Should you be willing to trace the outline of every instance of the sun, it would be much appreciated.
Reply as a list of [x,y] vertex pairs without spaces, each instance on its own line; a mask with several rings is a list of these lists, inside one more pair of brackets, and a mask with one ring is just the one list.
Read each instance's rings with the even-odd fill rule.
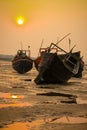
[[23,20],[21,19],[20,19],[17,21],[19,25],[22,25],[23,24]]
[[16,20],[17,24],[19,25],[23,25],[24,23],[24,17],[22,16],[18,16]]

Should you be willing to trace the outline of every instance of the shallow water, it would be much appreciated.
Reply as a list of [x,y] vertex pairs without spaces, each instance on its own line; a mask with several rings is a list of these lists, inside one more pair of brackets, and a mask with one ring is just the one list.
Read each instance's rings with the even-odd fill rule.
[[[4,108],[13,107],[31,107],[35,105],[39,106],[40,105],[53,104],[51,105],[58,104],[87,104],[87,67],[85,67],[83,73],[83,77],[81,78],[72,78],[64,85],[63,83],[62,85],[58,84],[52,85],[54,84],[44,85],[36,85],[34,82],[34,80],[38,73],[34,67],[33,68],[33,69],[25,74],[22,75],[17,73],[12,67],[11,62],[5,61],[0,61],[0,109]],[[31,122],[33,123],[27,122],[21,122],[21,121],[8,126],[7,128],[0,128],[0,129],[7,130],[18,129],[20,128],[21,130],[38,130],[39,125],[44,124],[48,122],[53,123],[65,123],[69,124],[82,123],[87,123],[87,118],[81,117],[63,117],[59,118],[59,117],[56,119],[52,119],[48,118],[44,120],[38,120]],[[35,129],[33,127],[34,123],[35,125]],[[35,124],[39,123],[38,124],[38,125]],[[7,124],[9,124],[8,122]]]
[[[7,105],[10,99],[11,101],[15,99],[21,103],[22,103],[21,100],[22,102],[21,97],[23,100],[23,104],[25,100],[26,99],[30,96],[28,95],[32,95],[44,93],[46,94],[50,89],[50,92],[54,92],[55,93],[57,89],[59,93],[66,94],[71,94],[72,96],[76,96],[76,103],[79,104],[87,104],[87,71],[86,67],[85,70],[83,72],[83,77],[81,78],[71,78],[66,85],[60,85],[56,84],[56,85],[51,84],[47,85],[39,85],[37,86],[34,82],[35,77],[36,77],[38,72],[37,72],[35,68],[33,66],[33,69],[27,73],[22,75],[17,73],[12,67],[11,62],[5,61],[0,61],[0,107],[3,107],[6,102],[7,107],[9,105]],[[58,95],[60,101],[60,97],[58,94],[57,97],[58,99]],[[5,91],[3,90],[4,88],[5,90]],[[58,102],[61,103],[61,101]],[[37,100],[36,102],[38,102]]]

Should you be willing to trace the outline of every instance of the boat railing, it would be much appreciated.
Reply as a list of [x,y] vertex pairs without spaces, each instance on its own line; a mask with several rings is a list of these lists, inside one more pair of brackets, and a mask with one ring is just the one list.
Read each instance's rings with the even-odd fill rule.
[[68,64],[72,67],[75,68],[73,67],[77,64],[75,62],[71,61],[71,57],[70,59],[68,58],[66,59],[67,63]]
[[[40,55],[44,52],[46,52],[48,48],[40,48]],[[50,48],[50,51],[53,52],[57,53],[58,51],[58,49],[56,48]]]

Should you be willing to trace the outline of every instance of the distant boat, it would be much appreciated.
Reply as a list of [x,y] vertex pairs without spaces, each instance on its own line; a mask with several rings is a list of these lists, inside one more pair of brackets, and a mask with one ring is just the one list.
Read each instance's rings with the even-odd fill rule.
[[[53,43],[51,43],[50,47],[45,51],[44,52],[43,57],[42,55],[41,60],[39,64],[38,69],[39,74],[38,75],[35,79],[35,83],[37,84],[41,84],[48,83],[46,84],[53,83],[63,83],[67,82],[70,78],[78,73],[80,62],[80,51],[76,52],[77,53],[72,53],[72,49],[73,50],[72,48],[68,54],[65,50],[64,50],[55,44]],[[52,45],[56,47],[58,51],[64,52],[66,54],[62,55],[64,54],[60,55],[56,53],[58,52],[53,53],[51,52],[51,48],[53,48]]]
[[13,59],[12,61],[12,65],[13,69],[17,71],[18,73],[23,74],[31,70],[33,65],[33,61],[30,57],[30,50],[28,49],[29,50],[24,50],[20,49],[22,50],[18,50],[16,55]]

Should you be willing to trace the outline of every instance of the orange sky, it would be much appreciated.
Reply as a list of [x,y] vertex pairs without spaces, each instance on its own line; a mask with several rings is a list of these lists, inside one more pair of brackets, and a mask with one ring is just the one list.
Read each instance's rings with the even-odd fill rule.
[[[72,42],[72,47],[75,43],[76,45],[75,51],[76,50],[80,50],[82,55],[84,56],[84,59],[87,59],[87,36],[86,38],[87,30],[87,0],[0,0],[0,53],[5,54],[16,54],[16,51],[21,48],[20,43],[22,41],[23,48],[26,49],[29,44],[31,47],[31,56],[37,56],[38,52],[42,39],[44,39],[43,46],[44,47],[48,47],[51,42],[55,42],[55,44],[58,39],[60,39],[65,35],[69,33],[71,33],[71,35],[62,41],[60,44],[65,50],[68,49],[68,38],[71,38]],[[24,25],[20,26],[16,24],[16,19],[18,16],[22,16],[26,19]]]

